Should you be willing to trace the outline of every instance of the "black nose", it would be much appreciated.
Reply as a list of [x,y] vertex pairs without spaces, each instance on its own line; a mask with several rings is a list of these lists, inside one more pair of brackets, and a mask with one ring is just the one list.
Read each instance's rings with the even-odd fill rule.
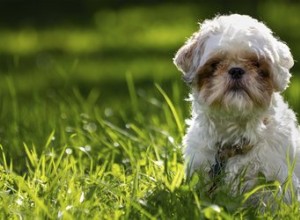
[[240,79],[245,72],[242,68],[236,67],[232,68],[228,71],[228,72],[231,76],[233,79]]

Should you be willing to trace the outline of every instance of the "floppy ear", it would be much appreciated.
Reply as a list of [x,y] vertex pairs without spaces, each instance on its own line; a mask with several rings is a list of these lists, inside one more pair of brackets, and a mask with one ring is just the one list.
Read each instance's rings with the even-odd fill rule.
[[196,45],[196,41],[194,38],[196,37],[191,37],[191,38],[187,40],[183,46],[178,50],[173,60],[175,65],[177,66],[177,68],[185,74],[188,72],[191,66],[194,52]]
[[279,92],[283,91],[287,88],[290,81],[291,75],[289,71],[292,66],[294,65],[294,61],[292,55],[288,46],[282,42],[278,41],[276,43],[276,51],[278,55],[278,63],[275,62],[276,68],[274,76],[274,82],[275,90],[279,91]]
[[186,41],[184,45],[179,49],[175,56],[173,60],[174,63],[177,67],[184,75],[183,77],[186,83],[191,84],[195,75],[195,73],[199,64],[201,58],[202,46],[204,43],[200,35],[199,37],[199,33],[194,33],[192,37]]

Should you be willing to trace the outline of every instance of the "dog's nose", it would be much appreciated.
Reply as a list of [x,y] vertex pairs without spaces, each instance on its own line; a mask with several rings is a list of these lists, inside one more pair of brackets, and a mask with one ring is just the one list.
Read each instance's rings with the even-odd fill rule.
[[240,79],[245,72],[242,68],[236,67],[232,68],[228,71],[228,72],[231,76],[233,79]]

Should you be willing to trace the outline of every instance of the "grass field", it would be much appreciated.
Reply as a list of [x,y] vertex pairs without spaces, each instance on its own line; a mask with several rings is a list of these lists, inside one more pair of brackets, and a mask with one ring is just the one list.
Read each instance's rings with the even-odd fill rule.
[[[162,5],[150,7],[134,7],[117,10],[105,9],[94,15],[91,23],[85,26],[58,25],[54,27],[38,28],[29,26],[12,29],[1,28],[0,61],[0,148],[0,219],[248,219],[259,218],[298,219],[300,216],[298,203],[284,204],[280,198],[274,199],[277,209],[267,206],[263,212],[243,205],[251,193],[233,197],[228,194],[229,187],[225,186],[221,187],[216,195],[209,197],[201,190],[204,186],[200,176],[196,175],[189,181],[185,181],[181,149],[181,141],[185,128],[184,120],[189,114],[189,103],[183,100],[187,97],[188,89],[181,81],[180,74],[172,64],[172,57],[178,48],[191,33],[197,29],[197,21],[211,13],[205,8],[200,9],[193,6]],[[300,79],[295,76],[285,95],[291,105],[296,111],[300,113],[299,97]],[[293,38],[297,36],[296,31],[288,35],[284,28],[298,27],[296,22],[288,16],[286,25],[279,28],[287,40],[291,39],[292,51],[300,51]],[[281,189],[276,183],[263,183],[257,190],[272,189],[275,195]],[[275,16],[284,16],[288,10],[290,16],[297,16],[298,12],[286,6]],[[275,25],[278,21],[274,15],[275,8],[269,11],[268,24]]]

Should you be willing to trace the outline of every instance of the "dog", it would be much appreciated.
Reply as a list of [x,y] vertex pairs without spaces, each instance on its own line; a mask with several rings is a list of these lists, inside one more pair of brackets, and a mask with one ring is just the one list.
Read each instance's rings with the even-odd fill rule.
[[295,194],[299,199],[300,157],[300,132],[295,113],[285,103],[281,94],[288,86],[291,77],[290,68],[295,64],[289,48],[286,44],[273,35],[272,31],[263,23],[247,15],[231,14],[217,16],[212,19],[205,20],[200,26],[199,31],[194,33],[177,52],[173,60],[178,69],[183,73],[183,79],[191,88],[190,100],[192,104],[192,117],[187,121],[188,127],[183,140],[184,149],[183,153],[186,166],[186,175],[190,176],[198,170],[204,171],[210,178],[217,175],[221,172],[225,173],[225,182],[232,183],[232,191],[237,194],[241,181],[237,177],[243,173],[243,192],[251,189],[258,184],[258,176],[263,175],[266,181],[277,181],[283,185],[290,178],[293,186],[289,193],[284,193],[284,199],[290,202]]

